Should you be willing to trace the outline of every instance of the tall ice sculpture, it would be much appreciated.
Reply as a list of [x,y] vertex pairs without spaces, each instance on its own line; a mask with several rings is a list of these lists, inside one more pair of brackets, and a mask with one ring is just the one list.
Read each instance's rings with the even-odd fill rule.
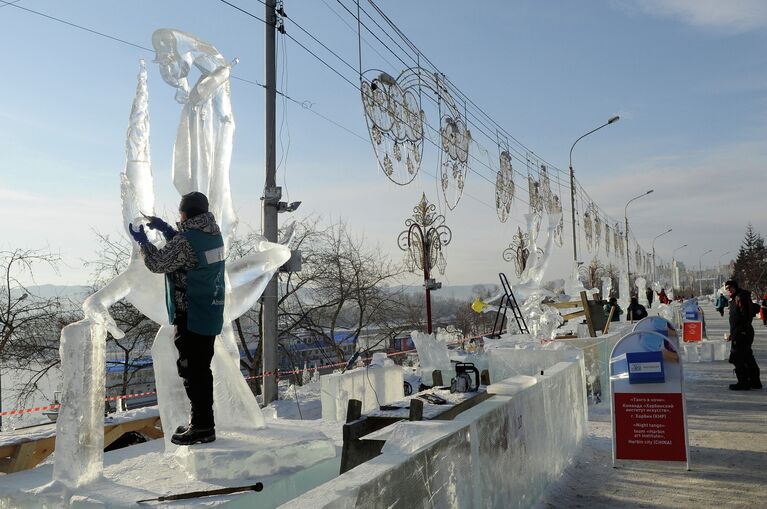
[[[108,332],[118,339],[124,335],[109,314],[109,306],[125,298],[144,314],[161,326],[152,347],[152,353],[160,414],[165,434],[166,454],[174,451],[169,432],[187,421],[189,413],[189,402],[176,369],[177,352],[173,343],[173,330],[165,309],[163,276],[148,271],[144,265],[138,246],[134,245],[127,269],[83,302],[84,319],[62,329],[60,351],[63,374],[62,406],[59,413],[53,479],[71,490],[101,477],[103,470],[105,371],[105,345]],[[160,29],[153,34],[152,40],[163,81],[176,88],[176,101],[183,105],[173,156],[173,183],[180,195],[197,190],[208,195],[211,212],[217,217],[227,249],[235,233],[237,218],[232,205],[229,174],[234,128],[229,82],[231,66],[213,46],[190,34],[171,29]],[[219,431],[262,428],[264,420],[256,400],[239,370],[239,353],[230,322],[253,306],[274,274],[290,257],[289,247],[262,240],[254,253],[237,260],[227,260],[225,320],[224,329],[216,341],[212,368],[214,380],[214,412]],[[123,228],[143,221],[143,214],[154,215],[154,189],[150,163],[147,70],[142,60],[127,136],[125,169],[121,176]],[[193,67],[201,73],[193,88],[189,86],[188,76]],[[149,239],[159,246],[163,241],[158,235]]]

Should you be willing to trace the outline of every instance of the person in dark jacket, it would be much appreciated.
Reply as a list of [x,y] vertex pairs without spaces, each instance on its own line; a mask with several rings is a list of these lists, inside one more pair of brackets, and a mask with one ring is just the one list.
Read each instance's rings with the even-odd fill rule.
[[728,303],[727,299],[724,295],[723,293],[720,293],[716,301],[715,306],[717,310],[720,314],[720,316],[723,316],[725,307],[728,307]]
[[760,303],[760,317],[762,321],[764,326],[767,326],[767,293],[765,293]]
[[611,297],[608,303],[604,305],[603,309],[606,315],[609,316],[611,308],[615,308],[612,315],[611,321],[620,321],[620,316],[623,312],[619,305],[618,305],[616,297]]
[[642,319],[648,316],[646,308],[642,305],[638,303],[637,297],[632,297],[630,304],[627,309],[627,320],[632,321],[637,321]]
[[729,318],[730,332],[727,339],[731,342],[731,352],[728,361],[735,366],[735,374],[738,382],[729,386],[730,390],[738,390],[761,389],[760,370],[753,355],[752,346],[754,338],[754,330],[752,324],[754,315],[750,292],[739,288],[737,282],[729,279],[725,284],[725,289],[730,296],[729,311]]
[[647,287],[646,292],[646,296],[648,303],[648,307],[652,309],[652,304],[654,299],[654,295],[655,295],[653,290],[651,287]]
[[175,326],[174,342],[179,354],[177,368],[191,403],[190,425],[178,427],[170,440],[176,445],[187,445],[215,441],[215,424],[213,410],[213,379],[210,367],[214,352],[214,339],[222,330],[225,293],[225,278],[224,245],[221,232],[209,207],[207,197],[198,191],[183,195],[179,206],[180,220],[177,230],[158,217],[148,217],[148,227],[162,233],[168,243],[160,250],[148,241],[143,224],[136,230],[130,225],[131,234],[141,248],[145,264],[151,272],[166,274],[166,306],[170,322]]

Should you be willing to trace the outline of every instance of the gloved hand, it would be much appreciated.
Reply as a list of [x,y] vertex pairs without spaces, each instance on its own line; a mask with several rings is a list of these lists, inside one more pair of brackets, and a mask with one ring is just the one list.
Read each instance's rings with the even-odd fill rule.
[[140,245],[138,246],[143,246],[149,243],[147,236],[144,230],[144,226],[140,225],[137,230],[134,230],[132,224],[129,224],[129,231],[134,240]]
[[146,216],[149,220],[147,226],[151,229],[157,230],[161,232],[165,237],[167,241],[174,237],[177,233],[175,229],[162,219],[158,217],[152,216]]

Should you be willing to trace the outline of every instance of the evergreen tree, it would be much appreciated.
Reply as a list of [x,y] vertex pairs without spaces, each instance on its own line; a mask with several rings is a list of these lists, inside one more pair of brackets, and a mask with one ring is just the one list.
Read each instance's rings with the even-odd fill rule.
[[764,239],[759,233],[754,230],[753,226],[749,223],[746,230],[744,240],[739,250],[733,269],[732,278],[738,281],[740,287],[755,291],[761,295],[766,285],[767,279],[767,249],[765,246]]

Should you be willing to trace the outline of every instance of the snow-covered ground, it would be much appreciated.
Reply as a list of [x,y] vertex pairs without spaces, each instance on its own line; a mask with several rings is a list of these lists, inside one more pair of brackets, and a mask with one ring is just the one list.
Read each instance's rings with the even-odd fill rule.
[[[685,366],[686,394],[690,443],[691,471],[687,472],[682,464],[636,463],[614,469],[611,464],[611,428],[609,406],[604,404],[590,408],[588,436],[581,452],[559,480],[539,502],[536,509],[575,508],[603,509],[621,507],[707,509],[740,508],[747,509],[767,507],[767,440],[764,435],[767,424],[767,391],[763,389],[743,392],[728,391],[728,384],[735,382],[732,366],[725,361],[689,364]],[[709,337],[720,338],[728,329],[726,319],[719,316],[710,303],[703,302]],[[767,364],[767,329],[755,320],[756,337],[754,347],[756,358],[762,368]]]

